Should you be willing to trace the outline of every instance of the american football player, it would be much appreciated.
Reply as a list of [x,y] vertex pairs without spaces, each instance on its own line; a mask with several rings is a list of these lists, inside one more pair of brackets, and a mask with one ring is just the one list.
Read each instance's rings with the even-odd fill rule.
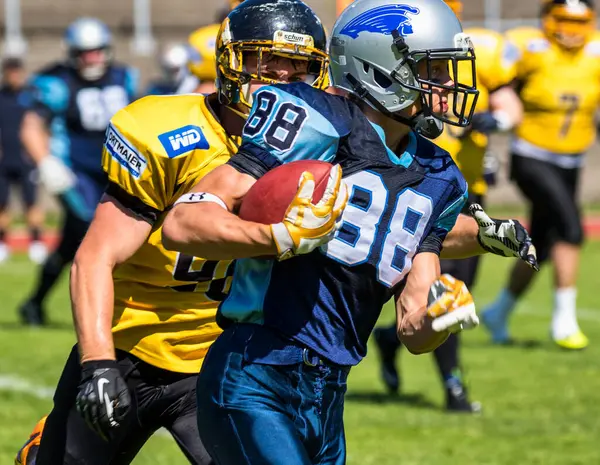
[[21,134],[23,144],[37,166],[40,182],[48,192],[57,196],[65,210],[60,243],[43,265],[35,288],[28,300],[20,307],[20,314],[24,323],[31,325],[45,324],[44,300],[65,267],[71,262],[92,218],[94,211],[107,184],[107,178],[101,167],[101,154],[104,135],[110,118],[134,99],[137,92],[137,72],[130,68],[114,63],[111,34],[107,26],[99,20],[91,18],[79,18],[66,29],[64,40],[69,54],[65,62],[55,63],[35,74],[31,81],[33,92],[30,99],[30,107],[23,119]]
[[[343,406],[348,372],[364,357],[368,338],[384,304],[395,295],[399,336],[412,353],[433,351],[452,331],[478,324],[471,297],[463,283],[448,277],[439,286],[451,306],[441,306],[428,302],[429,289],[440,275],[439,254],[445,237],[454,224],[467,198],[467,184],[449,155],[420,134],[439,135],[442,121],[461,127],[469,126],[476,99],[474,57],[471,45],[454,13],[440,0],[357,0],[343,12],[334,27],[329,49],[332,85],[350,97],[326,94],[303,82],[263,87],[250,96],[253,105],[237,156],[204,177],[191,193],[182,197],[168,215],[162,231],[165,246],[215,259],[238,258],[230,292],[219,308],[218,320],[226,330],[211,346],[197,384],[199,432],[214,459],[221,464],[343,464],[346,458],[343,425]],[[300,177],[298,191],[281,223],[266,225],[244,221],[234,214],[255,180],[277,166],[299,159],[317,159],[334,163],[323,198],[315,205],[312,200],[315,181],[308,172]],[[245,20],[241,10],[281,11],[281,16],[291,18],[302,5],[300,1],[247,0],[227,18],[233,28]],[[296,43],[312,43],[300,20],[293,34]],[[438,320],[454,313],[454,325],[433,330]],[[461,80],[463,63],[468,63],[468,78]],[[251,257],[277,256],[273,261]],[[449,107],[449,95],[456,103]]]
[[[165,250],[161,242],[161,229],[167,210],[209,171],[225,163],[236,150],[249,107],[245,87],[238,84],[247,71],[262,75],[255,86],[267,83],[305,80],[323,88],[327,69],[327,57],[321,22],[307,9],[293,18],[306,26],[302,29],[313,37],[313,45],[296,47],[293,36],[273,37],[270,28],[252,30],[229,28],[217,55],[219,61],[218,92],[211,95],[148,96],[137,101],[118,112],[111,120],[104,143],[102,165],[108,176],[109,183],[89,230],[74,260],[71,277],[71,292],[78,343],[71,352],[57,387],[52,411],[46,421],[41,438],[37,435],[28,443],[39,447],[36,465],[71,463],[118,465],[130,463],[148,438],[162,426],[172,434],[190,463],[206,465],[212,463],[198,436],[195,398],[196,378],[208,348],[221,332],[215,321],[216,308],[229,288],[233,269],[230,260],[208,260]],[[293,32],[293,23],[283,21],[279,14],[260,14],[254,10],[254,21],[274,25]],[[233,44],[236,53],[242,49],[248,58],[244,70],[235,65],[231,53]],[[255,41],[281,51],[277,54],[258,56]],[[32,457],[27,445],[20,455]]]
[[188,45],[176,43],[167,46],[160,55],[158,63],[162,74],[160,78],[152,81],[150,83],[144,94],[145,95],[168,95],[176,93],[186,76],[189,57]]
[[[541,5],[541,29],[520,29],[508,32],[508,36],[522,51],[516,62],[518,90],[525,109],[523,121],[516,129],[512,142],[511,177],[530,203],[531,235],[542,262],[551,259],[554,269],[554,308],[550,331],[552,340],[563,349],[575,350],[587,347],[588,339],[580,329],[576,315],[576,288],[579,254],[584,235],[579,205],[576,196],[580,171],[586,152],[593,142],[596,134],[595,117],[600,98],[600,36],[595,32],[596,16],[592,0],[544,0]],[[516,263],[510,274],[507,285],[483,314],[486,327],[490,330],[494,343],[509,343],[508,319],[519,300],[534,278],[531,270]]]
[[[442,135],[435,140],[436,144],[448,151],[456,162],[468,183],[469,189],[469,202],[483,205],[490,177],[486,176],[484,160],[488,149],[488,135],[493,132],[510,130],[522,118],[522,104],[511,85],[515,75],[514,58],[518,51],[515,46],[505,40],[501,34],[485,29],[476,28],[465,30],[473,42],[476,51],[477,63],[477,88],[480,92],[471,126],[467,128],[458,128],[447,125]],[[467,389],[464,384],[459,355],[459,335],[451,334],[447,341],[434,351],[435,358],[446,394],[446,408],[451,411],[476,412],[480,410],[480,403],[468,401]],[[375,340],[380,353],[382,379],[390,392],[396,393],[401,385],[396,365],[396,352],[400,348],[395,326],[385,328],[377,328],[374,333]],[[441,262],[442,272],[448,273],[465,282],[469,290],[473,287],[479,261],[479,255],[463,260],[445,260]],[[445,0],[460,20],[463,6],[461,0]]]

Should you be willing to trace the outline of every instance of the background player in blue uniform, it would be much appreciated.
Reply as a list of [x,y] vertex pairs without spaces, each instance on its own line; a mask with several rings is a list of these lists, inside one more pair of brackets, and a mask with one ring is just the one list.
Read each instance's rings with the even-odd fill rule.
[[80,18],[68,27],[65,34],[65,42],[68,48],[68,57],[66,61],[50,65],[35,75],[31,82],[34,92],[31,108],[25,115],[21,131],[24,145],[37,165],[41,182],[47,191],[58,196],[64,208],[64,215],[61,240],[57,248],[48,258],[42,269],[37,285],[31,296],[20,309],[22,319],[26,324],[40,325],[45,323],[43,307],[44,299],[58,278],[65,265],[71,262],[92,218],[94,211],[107,184],[107,178],[101,167],[101,157],[104,133],[111,117],[135,98],[137,83],[137,74],[131,69],[113,63],[110,31],[101,21],[91,18]]
[[[432,330],[438,318],[428,312],[428,290],[439,275],[439,254],[445,237],[454,224],[466,198],[466,183],[450,156],[414,130],[433,136],[442,129],[438,122],[448,111],[448,94],[467,103],[452,109],[458,125],[467,126],[478,94],[474,87],[451,81],[449,63],[458,82],[457,62],[474,60],[471,47],[452,11],[440,0],[412,2],[358,0],[338,19],[331,43],[333,85],[351,93],[352,100],[319,92],[304,83],[264,87],[253,94],[253,108],[244,130],[244,139],[237,156],[205,177],[194,190],[205,195],[185,195],[166,220],[163,230],[165,246],[209,258],[238,258],[230,293],[219,309],[225,332],[211,347],[198,381],[198,418],[200,434],[217,464],[261,463],[276,464],[345,463],[343,401],[349,369],[365,356],[367,340],[385,302],[396,296],[399,334],[410,351],[420,353],[432,350],[459,326],[449,325]],[[311,202],[314,184],[308,175],[301,176],[299,191],[282,223],[270,226],[246,222],[231,213],[257,178],[285,162],[309,158],[335,162],[324,199],[315,206]],[[293,15],[295,1],[248,0],[228,17],[232,39],[238,38],[239,9],[282,8],[282,15]],[[304,43],[323,41],[322,26],[307,30],[306,21],[287,31]],[[453,323],[476,325],[476,317],[471,309]],[[350,196],[337,234],[333,239],[346,197],[346,190]],[[470,300],[462,285],[447,290]],[[248,258],[275,254],[280,261]],[[340,165],[344,169],[345,183],[339,183]],[[252,84],[256,76],[246,76],[243,82]]]
[[36,204],[37,196],[37,187],[35,183],[35,167],[23,149],[19,135],[21,123],[25,112],[24,105],[28,95],[26,84],[26,75],[22,60],[14,57],[9,57],[2,61],[2,85],[0,92],[0,263],[7,259],[9,255],[9,250],[6,241],[6,234],[11,221],[11,215],[9,205],[10,187],[16,185],[20,188],[22,201],[25,207],[30,236],[29,257],[34,263],[40,263],[44,261],[47,255],[47,249],[40,239],[40,232],[44,217],[42,212]]

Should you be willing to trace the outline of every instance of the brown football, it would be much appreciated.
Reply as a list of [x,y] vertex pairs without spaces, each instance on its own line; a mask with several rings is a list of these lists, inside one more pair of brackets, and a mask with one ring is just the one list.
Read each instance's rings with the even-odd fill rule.
[[318,202],[324,194],[332,165],[326,162],[314,160],[301,160],[284,164],[272,170],[257,180],[243,199],[239,214],[240,218],[249,221],[265,224],[274,224],[279,223],[283,220],[285,213],[297,192],[301,175],[306,171],[311,173],[315,180],[315,190],[313,196],[314,203]]

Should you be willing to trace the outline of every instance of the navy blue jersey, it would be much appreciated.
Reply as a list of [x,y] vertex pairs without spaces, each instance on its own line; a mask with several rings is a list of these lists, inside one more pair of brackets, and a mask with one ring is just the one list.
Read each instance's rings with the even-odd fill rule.
[[167,80],[156,80],[150,82],[144,93],[144,96],[151,95],[172,95],[176,93],[179,86],[177,83],[174,83]]
[[0,165],[16,168],[30,167],[32,165],[23,150],[20,138],[20,130],[25,110],[23,99],[30,93],[25,89],[19,90],[14,90],[6,86],[0,89]]
[[81,78],[75,69],[64,64],[54,64],[32,76],[30,83],[35,91],[32,96],[30,108],[36,111],[47,120],[51,130],[51,153],[60,158],[77,173],[81,172],[93,177],[103,177],[101,158],[105,132],[111,117],[119,110],[129,104],[135,97],[137,89],[137,73],[133,69],[118,65],[110,66],[105,76],[96,81],[88,81]]
[[[268,333],[281,342],[267,342],[273,348],[288,344],[309,348],[323,358],[340,365],[355,365],[365,356],[368,339],[382,308],[411,269],[413,257],[424,244],[440,244],[454,224],[466,200],[467,184],[449,154],[426,139],[411,132],[406,150],[398,155],[385,146],[383,130],[369,121],[355,104],[342,97],[330,95],[304,84],[265,86],[255,93],[254,106],[245,126],[242,144],[238,153],[229,163],[240,171],[258,177],[284,163],[300,159],[317,159],[341,165],[349,192],[349,201],[342,219],[342,227],[334,239],[320,250],[284,261],[245,259],[237,261],[230,294],[220,307],[222,321],[253,323],[269,328]],[[268,363],[287,363],[284,355],[290,351],[266,350],[256,350],[256,359]]]

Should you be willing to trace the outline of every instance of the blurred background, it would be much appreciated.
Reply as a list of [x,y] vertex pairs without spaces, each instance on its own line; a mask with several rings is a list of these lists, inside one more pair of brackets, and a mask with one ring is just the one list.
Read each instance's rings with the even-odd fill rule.
[[[596,143],[587,155],[580,192],[587,220],[588,239],[582,254],[578,303],[580,324],[592,342],[585,352],[560,351],[549,342],[548,331],[553,298],[550,289],[552,270],[543,270],[521,304],[511,325],[519,343],[509,347],[491,346],[487,335],[479,330],[463,336],[465,375],[472,397],[483,403],[482,415],[450,415],[444,411],[444,395],[432,357],[402,354],[401,394],[390,396],[382,383],[374,344],[368,358],[352,372],[347,399],[346,420],[350,465],[450,465],[514,465],[580,465],[600,464],[600,370],[597,363],[600,358],[600,301],[598,297],[600,254],[600,146]],[[229,2],[217,0],[1,0],[0,15],[3,57],[20,57],[28,74],[66,56],[62,38],[66,27],[81,15],[99,18],[113,30],[115,60],[140,70],[141,90],[161,76],[160,58],[165,45],[187,42],[193,30],[219,21]],[[9,208],[15,218],[11,234],[16,253],[0,266],[0,465],[9,464],[39,418],[50,410],[54,388],[66,357],[74,341],[66,272],[46,304],[51,324],[41,330],[21,326],[16,310],[33,286],[37,271],[26,255],[28,240],[20,195],[12,195]],[[463,22],[465,27],[479,26],[501,32],[520,26],[538,26],[539,4],[537,0],[464,0]],[[489,190],[487,204],[492,215],[527,217],[525,202],[507,176],[509,135],[493,135],[490,148],[500,162],[497,184]],[[509,260],[486,256],[474,292],[479,309],[491,301],[501,289],[511,264]],[[185,464],[185,460],[171,438],[162,433],[153,438],[134,463],[138,465]],[[55,241],[60,212],[52,195],[41,195],[40,206],[46,216],[45,235],[50,245]],[[335,0],[306,0],[331,30],[339,5]],[[392,308],[385,308],[381,324],[394,321]]]

